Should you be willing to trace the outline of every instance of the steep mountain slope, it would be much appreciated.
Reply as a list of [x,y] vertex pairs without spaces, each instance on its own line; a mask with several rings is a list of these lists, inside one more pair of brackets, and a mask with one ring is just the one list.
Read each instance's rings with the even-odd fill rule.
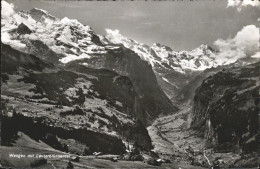
[[[131,39],[127,38],[120,34],[118,30],[112,31],[114,30],[107,29],[107,35],[100,40],[105,43],[111,42],[117,44],[121,44],[137,53],[142,59],[150,63],[156,75],[158,83],[162,88],[167,95],[174,103],[178,104],[181,93],[185,93],[188,87],[186,87],[187,85],[192,88],[195,89],[191,81],[200,83],[200,81],[207,77],[207,72],[216,72],[222,68],[226,67],[237,66],[242,66],[259,61],[255,58],[245,57],[247,58],[235,57],[231,57],[228,53],[221,55],[221,51],[217,51],[210,47],[206,45],[202,45],[195,49],[188,51],[173,51],[170,47],[160,44],[156,43],[151,46],[143,44]],[[188,93],[194,93],[193,91]],[[220,54],[222,57],[219,57]],[[225,55],[224,59],[223,55]]]
[[[141,71],[144,72],[143,77],[149,77],[152,71],[156,76],[157,84],[151,79],[155,86],[159,85],[155,91],[151,92],[151,96],[149,100],[162,101],[163,105],[156,105],[154,109],[159,109],[158,113],[151,113],[149,109],[146,113],[136,113],[143,122],[149,124],[158,114],[165,113],[165,114],[176,111],[176,108],[168,104],[169,100],[160,93],[159,88],[162,88],[166,95],[175,103],[177,102],[178,93],[183,90],[182,88],[187,85],[192,78],[206,69],[230,64],[230,62],[224,62],[213,54],[217,51],[206,45],[202,45],[193,50],[187,51],[174,51],[169,47],[156,43],[152,46],[146,45],[125,37],[117,31],[107,30],[107,36],[98,35],[92,30],[90,26],[84,25],[76,20],[72,20],[67,18],[59,19],[53,16],[46,11],[35,8],[28,11],[22,11],[17,13],[14,11],[8,16],[2,17],[1,25],[2,25],[2,42],[10,45],[18,50],[33,54],[38,57],[56,64],[66,64],[73,61],[77,61],[81,62],[84,58],[85,67],[105,68],[111,70],[115,69],[116,72],[124,76],[129,76],[134,85],[141,84],[138,88],[146,88],[147,80],[136,84],[134,81],[144,80],[137,77],[139,72],[126,72],[129,70],[117,70],[118,65],[104,56],[121,52],[120,55],[125,55],[127,48],[135,52],[129,61],[120,62],[121,66],[125,68],[125,63],[131,62],[135,56],[137,62],[129,66],[135,70],[140,65],[134,65],[142,60],[146,61]],[[99,60],[99,63],[92,63],[92,60]],[[138,106],[135,112],[139,112]],[[145,64],[150,64],[151,68],[148,66]],[[148,121],[145,121],[146,117],[148,117]],[[142,103],[147,101],[139,101]],[[100,57],[103,59],[96,59]],[[161,98],[155,99],[159,96]]]
[[180,91],[183,86],[187,85],[191,77],[208,68],[215,67],[221,64],[216,61],[216,59],[210,55],[214,52],[212,48],[206,45],[202,45],[194,50],[188,51],[173,51],[170,47],[160,44],[156,43],[151,46],[149,46],[123,36],[117,31],[107,30],[107,35],[100,40],[104,43],[111,42],[117,44],[121,44],[137,53],[141,58],[149,63],[152,67],[156,75],[159,84],[170,99],[174,102],[176,102],[177,93]]
[[[165,95],[158,84],[152,68],[148,62],[142,60],[136,53],[122,45],[116,45],[108,41],[106,42],[89,27],[82,24],[75,20],[64,18],[60,20],[47,13],[48,12],[38,9],[33,9],[29,11],[22,11],[16,14],[15,12],[8,17],[2,19],[2,34],[4,35],[2,39],[3,43],[9,44],[14,48],[21,51],[35,55],[40,58],[62,66],[67,69],[74,69],[74,71],[79,64],[87,68],[114,70],[119,75],[128,77],[131,81],[136,94],[134,101],[133,117],[142,121],[144,125],[148,125],[160,114],[168,114],[178,110]],[[28,30],[20,34],[18,33],[21,28]],[[66,66],[68,65],[75,65],[73,66]]]
[[[252,57],[238,60],[233,59],[222,61],[214,56],[215,52],[212,48],[206,45],[202,45],[192,51],[174,51],[169,47],[157,43],[150,46],[122,36],[117,31],[107,30],[107,36],[97,35],[91,27],[67,18],[59,19],[40,9],[35,8],[29,11],[12,12],[7,16],[1,16],[2,50],[2,87],[3,111],[5,115],[3,123],[4,143],[12,143],[13,136],[20,130],[37,140],[42,140],[59,150],[90,154],[99,151],[118,154],[125,152],[127,146],[135,145],[144,150],[151,150],[153,141],[155,150],[177,160],[185,160],[193,164],[209,167],[212,161],[219,162],[215,157],[223,159],[228,158],[222,166],[234,165],[238,154],[244,160],[246,155],[251,158],[250,153],[255,152],[257,132],[257,116],[259,100],[259,63],[248,65],[249,62],[256,62]],[[89,151],[83,153],[84,148]],[[149,135],[146,129],[148,125]]]
[[259,127],[258,123],[259,109],[259,62],[253,64],[235,67],[236,64],[216,68],[206,70],[193,78],[188,85],[183,88],[179,94],[181,95],[180,99],[181,103],[179,107],[180,110],[174,114],[157,118],[152,125],[147,128],[153,144],[155,151],[167,157],[171,157],[177,163],[184,161],[193,165],[203,166],[208,168],[217,165],[221,168],[235,168],[237,167],[252,168],[258,165],[258,154],[257,150],[259,134],[258,135]]
[[256,141],[258,126],[259,98],[259,62],[257,63],[242,67],[235,67],[223,70],[214,75],[209,77],[203,81],[202,85],[197,90],[194,99],[194,111],[191,125],[199,130],[203,131],[205,138],[212,141],[212,144],[218,147],[218,151],[236,150],[247,153],[249,152],[256,151],[257,141]]
[[146,129],[141,122],[133,119],[134,99],[136,96],[136,92],[129,78],[108,70],[97,70],[83,67],[84,73],[80,73],[70,70],[66,70],[59,68],[32,55],[26,54],[11,48],[10,46],[2,44],[2,70],[3,74],[2,79],[2,97],[5,105],[4,114],[7,116],[14,116],[10,119],[7,117],[3,125],[3,142],[8,143],[10,138],[15,130],[21,130],[37,139],[45,138],[47,133],[52,133],[65,140],[70,139],[74,139],[93,148],[91,151],[100,151],[108,153],[120,153],[125,151],[125,146],[122,141],[131,144],[135,144],[147,150],[151,149],[151,141]]
[[204,70],[213,66],[221,64],[217,62],[214,57],[211,56],[211,53],[213,53],[213,49],[206,45],[202,45],[195,49],[190,51],[177,51],[179,52],[173,51],[170,47],[157,43],[156,43],[151,46],[137,42],[137,41],[127,38],[120,34],[118,30],[114,31],[107,29],[107,35],[101,39],[104,43],[111,42],[117,44],[121,44],[137,53],[142,59],[149,62],[158,73],[162,73],[174,70],[181,73],[185,73],[187,71],[194,70],[198,71],[199,70]]
[[136,91],[135,104],[134,112],[137,119],[141,119],[145,124],[148,124],[160,114],[168,114],[178,109],[171,105],[172,104],[158,85],[156,78],[150,65],[146,62],[142,60],[132,51],[120,45],[116,51],[114,50],[110,51],[106,54],[101,54],[97,56],[92,58],[75,61],[78,64],[87,64],[88,67],[101,68],[112,70],[117,72],[118,74],[129,77],[133,83],[134,87]]
[[[223,69],[235,66],[234,64],[229,64],[231,65],[227,65],[210,68],[200,72],[193,73],[193,76],[189,76],[189,79],[187,79],[187,84],[185,85],[177,91],[176,98],[176,100],[180,103],[187,103],[192,105],[195,94],[196,89],[202,84],[203,80],[217,73]],[[240,66],[239,64],[238,67]],[[247,64],[249,64],[248,62]]]
[[22,68],[26,70],[42,71],[46,68],[54,68],[54,65],[50,63],[46,62],[44,62],[40,59],[36,57],[33,55],[26,54],[13,49],[8,45],[1,43],[1,51],[3,56],[1,57],[2,65],[2,72],[5,73],[14,74],[19,68],[21,69]]

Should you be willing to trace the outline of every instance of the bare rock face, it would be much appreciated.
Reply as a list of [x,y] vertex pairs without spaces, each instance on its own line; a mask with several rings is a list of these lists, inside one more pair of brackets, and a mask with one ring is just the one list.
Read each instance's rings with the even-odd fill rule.
[[194,111],[192,125],[196,129],[204,131],[204,137],[214,142],[219,150],[231,150],[238,149],[243,152],[251,152],[256,151],[257,143],[258,116],[259,108],[259,63],[255,63],[244,67],[235,67],[227,69],[224,69],[218,73],[205,79],[200,87],[196,91],[194,99]]
[[17,31],[17,33],[21,35],[27,34],[31,34],[33,32],[23,23],[22,23],[18,26]]

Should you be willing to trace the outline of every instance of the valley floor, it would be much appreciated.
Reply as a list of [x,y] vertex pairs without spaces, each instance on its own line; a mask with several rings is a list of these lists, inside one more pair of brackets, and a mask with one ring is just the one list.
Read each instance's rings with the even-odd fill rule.
[[191,165],[192,163],[192,168],[197,168],[195,167],[201,166],[205,168],[212,166],[217,163],[221,168],[233,168],[234,164],[239,165],[246,165],[251,163],[255,163],[255,158],[250,158],[244,159],[238,154],[230,152],[231,153],[220,153],[214,152],[213,148],[207,148],[208,142],[203,138],[204,134],[200,132],[190,129],[191,116],[190,118],[192,109],[190,105],[186,104],[181,106],[179,111],[172,115],[162,116],[155,120],[153,124],[147,128],[152,140],[154,146],[153,150],[159,154],[163,158],[169,159],[178,164],[184,164]]
[[177,162],[183,162],[189,163],[189,152],[186,150],[191,146],[198,151],[202,149],[202,145],[203,139],[198,137],[195,132],[189,129],[190,117],[190,113],[191,109],[190,106],[184,105],[178,112],[172,115],[164,116],[159,118],[155,120],[153,124],[147,128],[153,142],[154,147],[154,151],[159,153],[162,156],[172,159]]

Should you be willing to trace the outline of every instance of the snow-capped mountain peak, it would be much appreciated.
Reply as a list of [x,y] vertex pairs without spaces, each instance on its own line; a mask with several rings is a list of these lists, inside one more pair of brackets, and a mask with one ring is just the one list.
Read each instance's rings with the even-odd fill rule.
[[[28,11],[15,12],[12,4],[2,1],[2,6],[7,10],[2,13],[1,20],[2,30],[1,29],[2,37],[2,42],[11,46],[16,49],[25,52],[29,52],[27,47],[31,45],[32,41],[40,41],[45,45],[47,45],[49,49],[60,55],[59,61],[63,63],[67,63],[74,60],[92,57],[93,54],[103,54],[108,52],[108,50],[116,50],[115,44],[121,44],[138,54],[140,58],[148,62],[153,68],[153,69],[159,73],[164,73],[170,71],[176,71],[184,74],[188,71],[200,71],[220,65],[233,63],[237,60],[225,61],[217,61],[213,49],[206,45],[202,45],[195,49],[188,51],[173,51],[170,47],[157,43],[150,46],[125,37],[117,30],[106,29],[107,34],[104,36],[98,35],[88,26],[84,25],[75,19],[70,19],[66,17],[60,20],[46,11],[41,9],[35,8]],[[17,30],[22,25],[23,29],[28,29],[21,34]]]
[[210,57],[212,50],[206,45],[202,45],[195,49],[190,51],[177,51],[179,52],[173,51],[170,47],[157,43],[155,43],[151,46],[146,45],[130,39],[120,34],[118,30],[114,30],[106,29],[107,32],[106,39],[110,41],[110,43],[121,44],[130,49],[136,52],[143,60],[148,61],[152,65],[154,69],[160,72],[164,72],[166,70],[172,70],[177,71],[184,74],[186,70],[203,70],[211,67],[215,65],[214,58]]
[[27,14],[31,16],[35,21],[40,22],[41,22],[48,19],[49,20],[50,20],[54,21],[59,19],[54,16],[50,14],[46,11],[38,8],[34,8],[28,11],[24,10],[23,10],[20,12],[22,16],[22,14]]
[[[53,16],[46,11],[37,8],[27,11],[15,12],[12,5],[2,0],[2,6],[6,9],[11,9],[4,15],[2,15],[2,19],[1,23],[2,27],[1,34],[2,32],[2,42],[10,45],[14,48],[21,51],[30,53],[28,47],[34,41],[41,41],[43,44],[48,46],[50,50],[64,57],[60,58],[60,62],[67,63],[75,59],[90,58],[89,54],[100,53],[106,53],[105,49],[99,39],[98,35],[96,35],[90,26],[86,26],[79,22],[75,19],[70,19],[66,17],[61,20]],[[17,29],[18,29],[20,25],[26,25],[31,33],[22,35],[18,33]]]

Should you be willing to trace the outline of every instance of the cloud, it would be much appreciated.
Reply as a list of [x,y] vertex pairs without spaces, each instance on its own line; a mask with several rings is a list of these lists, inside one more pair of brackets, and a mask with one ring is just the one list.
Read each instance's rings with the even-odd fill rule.
[[10,4],[5,1],[1,1],[1,18],[7,18],[15,13],[14,8],[14,6],[11,2]]
[[106,38],[112,42],[113,43],[117,43],[115,44],[120,43],[123,41],[121,40],[127,39],[125,37],[120,34],[119,30],[115,29],[116,30],[112,30],[107,28],[106,30],[105,28],[106,34]]
[[218,48],[219,52],[219,53],[215,54],[218,56],[215,56],[218,61],[225,62],[229,62],[229,63],[241,58],[250,57],[258,58],[259,56],[259,28],[258,28],[254,25],[247,25],[240,30],[233,39],[231,38],[225,40],[221,39],[219,39],[213,43]]
[[241,11],[243,7],[249,6],[258,7],[260,6],[260,4],[259,0],[228,0],[227,8],[228,7],[237,7],[237,10],[240,11]]
[[255,55],[251,56],[253,58],[260,58],[260,52],[257,52]]

